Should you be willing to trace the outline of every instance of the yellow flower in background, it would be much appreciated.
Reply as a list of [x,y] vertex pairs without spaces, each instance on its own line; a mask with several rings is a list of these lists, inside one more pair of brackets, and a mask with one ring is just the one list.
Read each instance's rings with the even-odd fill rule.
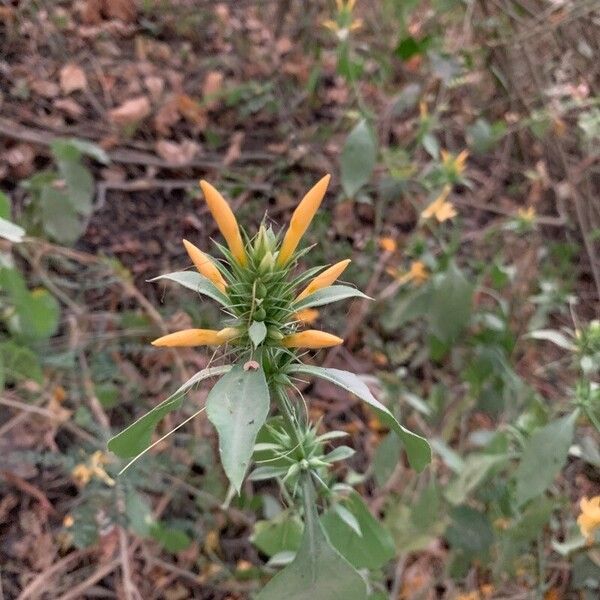
[[295,348],[318,349],[336,346],[342,344],[344,340],[332,334],[318,330],[306,330],[301,332],[288,335],[283,338],[281,342],[283,347],[290,348]]
[[409,282],[413,282],[416,286],[420,285],[429,279],[429,273],[425,264],[421,261],[413,261],[408,272],[400,274],[396,268],[388,269],[388,273],[391,275],[402,285]]
[[419,109],[420,119],[423,121],[427,120],[429,116],[429,112],[427,104],[425,101],[420,101],[419,104]]
[[220,291],[225,292],[227,285],[223,277],[218,269],[213,262],[211,258],[200,250],[194,245],[183,238],[183,243],[189,256],[199,273],[210,280]]
[[80,487],[85,487],[94,477],[102,481],[107,485],[114,486],[115,482],[105,471],[104,466],[110,462],[109,456],[101,451],[95,451],[86,463],[81,463],[75,466],[71,473],[74,480]]
[[425,209],[421,212],[421,217],[426,220],[434,218],[441,223],[447,220],[454,218],[457,214],[456,210],[453,204],[447,200],[451,190],[451,185],[446,185],[440,195]]
[[466,165],[466,161],[469,155],[467,150],[462,151],[456,156],[446,150],[441,150],[442,164],[449,176],[458,177],[464,172]]
[[277,264],[282,266],[288,263],[295,251],[302,237],[308,228],[322,201],[326,192],[330,179],[330,175],[326,175],[309,190],[295,210],[291,218],[289,227],[281,246],[277,260]]
[[200,186],[204,194],[206,203],[222,234],[225,239],[232,254],[238,263],[244,266],[247,264],[247,258],[238,224],[236,219],[229,205],[219,192],[212,185],[201,179]]
[[590,499],[583,497],[580,501],[580,507],[581,513],[577,520],[582,535],[587,539],[588,543],[593,542],[595,530],[600,529],[600,496],[596,496]]
[[323,288],[328,287],[334,283],[347,267],[351,260],[349,259],[345,259],[333,265],[314,278],[302,292],[296,297],[296,302]]
[[381,237],[379,240],[379,245],[381,249],[387,252],[395,252],[397,248],[397,245],[394,239],[390,237]]
[[187,329],[163,336],[151,342],[153,346],[166,347],[187,347],[205,345],[222,345],[239,336],[241,332],[236,328],[229,327],[220,330],[198,329]]
[[295,319],[305,324],[311,324],[316,321],[320,314],[319,310],[312,308],[307,308],[299,311],[295,313]]
[[535,220],[537,216],[536,209],[532,206],[530,206],[525,209],[520,207],[517,212],[517,218],[524,222],[528,224],[532,224]]
[[341,42],[348,38],[349,33],[361,28],[363,24],[362,18],[354,18],[352,13],[356,2],[355,0],[348,0],[345,2],[342,0],[336,0],[337,13],[334,19],[327,19],[322,22],[322,25],[334,33]]

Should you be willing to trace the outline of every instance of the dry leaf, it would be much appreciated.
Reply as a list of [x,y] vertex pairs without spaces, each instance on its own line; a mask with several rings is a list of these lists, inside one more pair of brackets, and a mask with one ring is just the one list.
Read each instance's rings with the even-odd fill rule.
[[182,116],[191,123],[199,127],[205,127],[207,123],[207,119],[205,111],[198,103],[189,96],[185,94],[181,94],[177,96],[177,107]]
[[203,100],[207,110],[212,110],[218,106],[219,102],[219,95],[222,87],[223,79],[223,74],[219,71],[209,71],[204,80],[202,92],[203,96]]
[[62,111],[69,117],[73,119],[77,119],[83,115],[84,111],[83,107],[71,98],[64,98],[60,99],[56,99],[53,104],[57,109]]
[[144,80],[144,84],[149,93],[151,97],[155,102],[159,100],[164,90],[165,84],[164,79],[160,77],[156,76],[147,76]]
[[180,113],[177,106],[177,102],[175,98],[172,97],[160,107],[154,118],[154,127],[157,133],[164,136],[169,135],[171,128],[180,120]]
[[179,143],[166,140],[159,140],[155,146],[156,151],[158,155],[170,164],[176,166],[182,166],[190,163],[200,152],[200,146],[196,143],[190,140]]
[[151,112],[150,102],[146,96],[141,96],[125,102],[118,107],[109,111],[109,116],[112,122],[120,126],[128,126],[139,122],[146,118]]
[[245,137],[245,132],[239,131],[234,133],[231,139],[230,144],[223,161],[225,166],[229,166],[239,158],[241,154],[241,148],[243,141]]
[[84,71],[77,65],[70,63],[63,66],[60,71],[60,86],[64,94],[68,95],[74,91],[79,90],[83,90],[87,85],[87,80]]
[[119,19],[125,22],[130,23],[134,22],[137,16],[137,3],[133,0],[103,0],[103,13],[109,18]]
[[59,86],[55,83],[50,81],[40,80],[35,80],[30,83],[30,87],[33,91],[41,96],[52,99],[59,95],[60,90]]

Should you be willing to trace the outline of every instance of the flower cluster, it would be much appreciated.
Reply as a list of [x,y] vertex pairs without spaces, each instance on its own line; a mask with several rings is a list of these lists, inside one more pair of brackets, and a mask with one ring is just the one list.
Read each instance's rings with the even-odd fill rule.
[[199,182],[208,207],[228,246],[218,246],[226,260],[218,262],[187,240],[183,241],[186,251],[199,273],[209,280],[226,300],[223,304],[229,317],[225,327],[218,330],[200,329],[189,329],[165,335],[151,342],[156,346],[177,346],[220,345],[228,343],[241,350],[259,346],[289,349],[298,348],[316,349],[333,346],[343,343],[342,339],[330,333],[311,329],[299,331],[302,324],[315,319],[314,309],[300,309],[301,302],[317,292],[332,285],[342,274],[350,262],[349,258],[339,262],[322,271],[318,268],[296,276],[291,275],[295,259],[302,254],[297,252],[298,245],[320,206],[331,176],[327,175],[320,180],[304,197],[294,212],[287,231],[281,242],[271,229],[262,224],[252,240],[241,230],[229,205],[219,192],[206,181]]

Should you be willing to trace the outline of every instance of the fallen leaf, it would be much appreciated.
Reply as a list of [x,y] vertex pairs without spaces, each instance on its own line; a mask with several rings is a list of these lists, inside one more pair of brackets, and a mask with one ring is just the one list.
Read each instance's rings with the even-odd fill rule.
[[149,93],[151,97],[155,102],[159,100],[164,90],[165,84],[164,79],[160,77],[156,76],[147,76],[144,80],[144,84]]
[[205,106],[207,110],[213,110],[219,105],[219,96],[222,86],[224,76],[220,71],[209,71],[204,80],[202,92]]
[[207,123],[207,118],[205,110],[194,100],[186,94],[179,94],[177,97],[177,107],[182,116],[191,123],[199,127],[205,127]]
[[31,145],[24,143],[19,143],[14,146],[4,153],[4,158],[13,171],[14,175],[20,179],[30,176],[34,170],[34,165],[35,153]]
[[225,166],[229,166],[239,158],[241,154],[241,148],[243,141],[245,137],[245,132],[239,131],[233,134],[231,138],[230,144],[223,161]]
[[121,20],[128,23],[134,22],[137,16],[137,3],[133,0],[103,0],[103,13],[109,18],[113,18]]
[[201,149],[199,145],[191,140],[187,140],[180,143],[167,140],[158,140],[155,146],[156,151],[158,155],[172,165],[177,166],[182,166],[188,164],[199,154]]
[[82,90],[86,88],[87,84],[87,79],[83,70],[78,66],[69,62],[60,69],[60,86],[63,93],[67,95],[77,90]]
[[63,98],[59,99],[56,99],[53,103],[55,107],[65,113],[69,117],[73,119],[77,119],[83,115],[84,111],[83,107],[71,98]]
[[41,96],[52,99],[59,95],[60,91],[59,85],[51,81],[39,80],[35,80],[30,83],[31,90]]
[[146,96],[141,96],[125,102],[118,107],[109,111],[109,116],[112,122],[120,126],[128,126],[139,122],[146,118],[151,112],[150,102]]
[[181,115],[177,106],[177,102],[176,98],[172,97],[164,103],[159,109],[155,115],[154,120],[154,128],[158,134],[165,136],[170,134],[171,129],[180,119]]

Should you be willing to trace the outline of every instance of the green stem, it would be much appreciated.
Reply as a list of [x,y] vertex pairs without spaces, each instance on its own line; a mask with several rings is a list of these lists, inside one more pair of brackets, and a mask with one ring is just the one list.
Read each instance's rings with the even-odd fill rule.
[[272,395],[283,418],[291,433],[295,436],[296,442],[301,449],[302,447],[303,437],[300,432],[295,414],[290,406],[288,397],[283,386],[275,384],[271,387]]

